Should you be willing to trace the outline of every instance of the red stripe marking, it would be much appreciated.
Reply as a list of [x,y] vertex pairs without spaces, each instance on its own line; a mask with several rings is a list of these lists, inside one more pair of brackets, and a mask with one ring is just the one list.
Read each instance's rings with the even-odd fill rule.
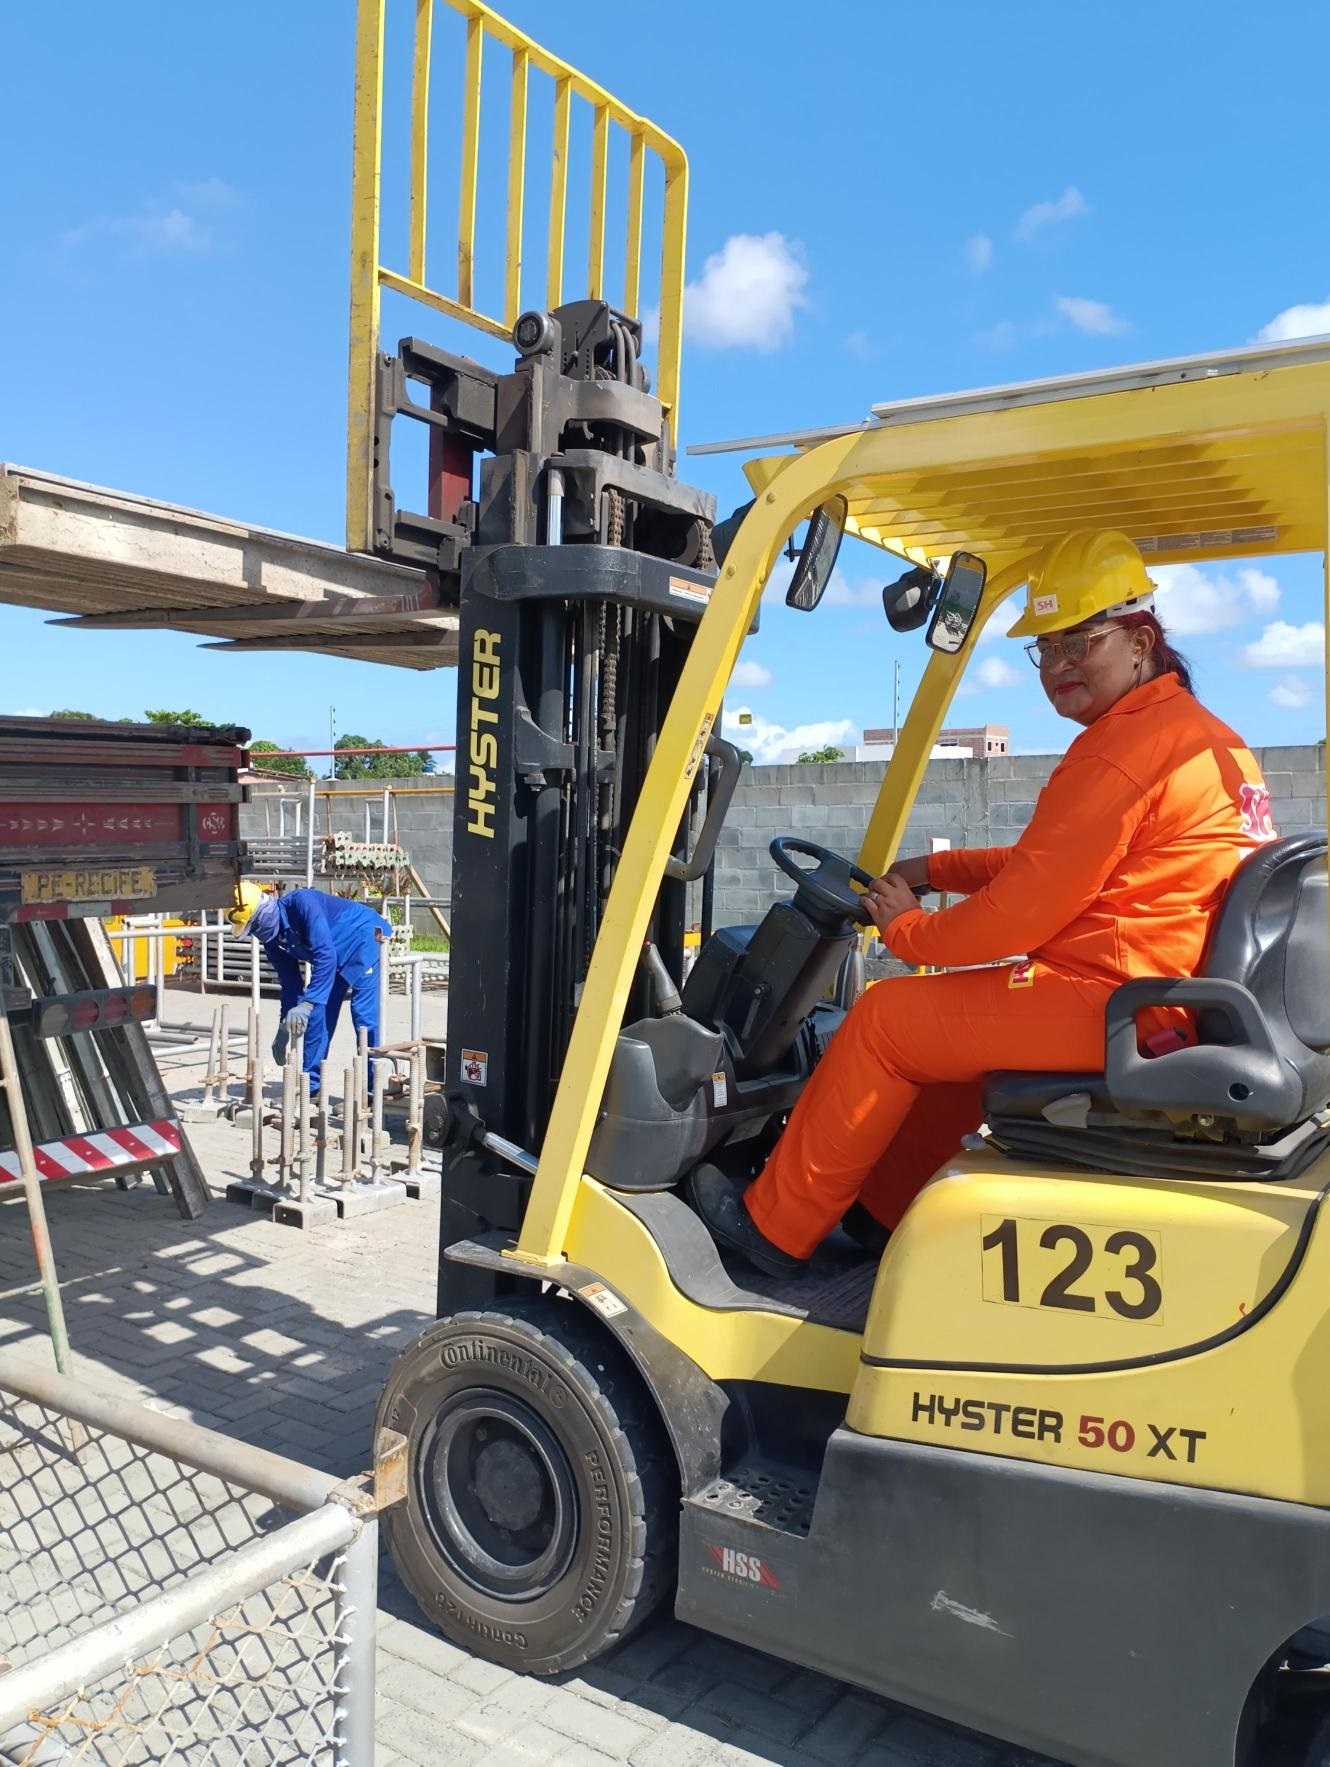
[[87,1162],[90,1167],[98,1170],[106,1168],[114,1164],[107,1155],[81,1136],[72,1136],[63,1139],[61,1144]]
[[137,1138],[131,1129],[118,1127],[105,1132],[135,1160],[152,1159],[163,1157],[156,1154],[148,1145]]
[[39,1175],[45,1178],[69,1176],[67,1169],[52,1158],[43,1147],[36,1147],[34,1151],[34,1163]]

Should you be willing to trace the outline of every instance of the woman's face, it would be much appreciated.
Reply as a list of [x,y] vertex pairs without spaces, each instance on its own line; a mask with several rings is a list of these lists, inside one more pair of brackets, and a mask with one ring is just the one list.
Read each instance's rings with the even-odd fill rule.
[[[1039,674],[1044,691],[1057,713],[1084,726],[1090,725],[1125,694],[1149,676],[1148,659],[1154,643],[1153,632],[1140,628],[1128,629],[1113,621],[1091,621],[1041,640]],[[1082,657],[1074,654],[1083,649]]]

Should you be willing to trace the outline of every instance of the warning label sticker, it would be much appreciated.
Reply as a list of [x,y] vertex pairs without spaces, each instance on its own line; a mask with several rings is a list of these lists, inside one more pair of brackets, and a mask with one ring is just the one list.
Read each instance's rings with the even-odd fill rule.
[[695,583],[690,580],[671,576],[668,583],[669,593],[678,598],[702,606],[707,605],[711,597],[713,585]]
[[627,1305],[603,1284],[598,1282],[593,1282],[580,1288],[578,1292],[592,1306],[606,1318],[613,1318],[627,1311]]
[[464,1083],[480,1087],[487,1086],[489,1052],[463,1048],[460,1053],[460,1077]]

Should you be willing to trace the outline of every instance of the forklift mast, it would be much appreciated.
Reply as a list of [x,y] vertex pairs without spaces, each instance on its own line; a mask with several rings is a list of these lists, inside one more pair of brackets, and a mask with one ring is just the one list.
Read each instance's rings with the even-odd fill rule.
[[[675,479],[673,431],[682,290],[686,165],[676,144],[480,5],[450,0],[467,21],[457,296],[443,296],[424,284],[423,190],[431,34],[414,42],[412,276],[397,275],[380,261],[378,176],[384,65],[383,0],[360,0],[348,543],[424,570],[429,603],[460,611],[442,1247],[484,1231],[520,1228],[530,1176],[483,1145],[487,1135],[533,1151],[541,1142],[620,849],[665,710],[715,579],[713,498]],[[670,380],[668,401],[652,393],[641,320],[603,297],[610,124],[628,133],[629,179],[624,288],[638,301],[645,154],[656,152],[666,169],[657,358]],[[475,209],[482,50],[495,39],[512,57],[503,321],[475,303]],[[704,880],[738,762],[734,750],[714,739],[656,905],[649,935],[675,984],[680,984],[689,884]],[[556,82],[545,307],[519,308],[527,79],[533,68]],[[502,373],[409,336],[389,355],[376,344],[380,287],[392,288],[510,342],[517,360]],[[589,297],[562,301],[563,242],[571,101],[592,106]],[[428,426],[428,474],[420,509],[401,507],[390,469],[394,424],[404,418]],[[440,1313],[491,1299],[501,1278],[440,1259]],[[630,1018],[650,1010],[645,971],[628,1008]],[[690,855],[689,822],[708,793],[708,812]]]

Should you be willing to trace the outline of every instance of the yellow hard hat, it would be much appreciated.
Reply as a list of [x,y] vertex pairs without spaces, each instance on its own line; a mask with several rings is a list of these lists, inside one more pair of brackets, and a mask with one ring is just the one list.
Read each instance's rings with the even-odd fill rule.
[[226,912],[226,918],[232,928],[238,933],[246,931],[255,912],[269,893],[252,880],[241,880],[237,882],[234,903]]
[[1025,610],[1008,633],[1008,637],[1035,637],[1072,627],[1097,615],[1115,616],[1153,610],[1153,587],[1138,548],[1128,536],[1118,531],[1076,530],[1048,544],[1029,573]]

